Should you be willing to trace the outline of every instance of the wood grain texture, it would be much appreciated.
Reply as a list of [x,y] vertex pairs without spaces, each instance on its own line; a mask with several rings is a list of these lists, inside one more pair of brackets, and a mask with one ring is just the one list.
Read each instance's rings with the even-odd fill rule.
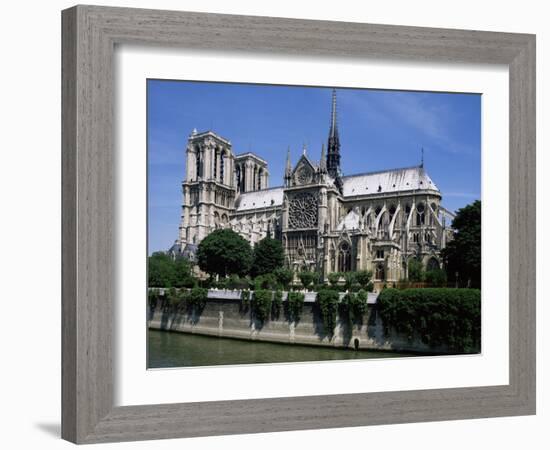
[[[62,437],[73,442],[86,443],[262,432],[531,414],[535,413],[535,39],[533,35],[320,21],[85,6],[79,6],[63,11],[62,80],[63,84],[62,195],[63,212],[62,349],[63,360],[62,419]],[[113,407],[113,327],[115,262],[113,253],[115,201],[113,167],[116,157],[113,134],[113,46],[122,43],[180,47],[204,51],[261,52],[274,55],[325,56],[329,58],[376,58],[442,62],[507,64],[510,73],[510,384],[502,386],[250,400]]]

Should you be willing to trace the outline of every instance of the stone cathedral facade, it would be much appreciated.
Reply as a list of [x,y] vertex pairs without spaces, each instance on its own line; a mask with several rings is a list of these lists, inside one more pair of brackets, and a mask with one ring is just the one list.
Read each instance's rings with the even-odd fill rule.
[[421,261],[427,269],[441,266],[440,251],[452,237],[452,231],[446,223],[454,215],[441,206],[442,194],[424,169],[423,163],[418,166],[344,176],[340,169],[341,148],[337,119],[336,91],[333,89],[330,127],[326,150],[323,144],[319,162],[310,159],[305,148],[299,160],[293,165],[288,151],[283,185],[269,188],[268,162],[253,153],[235,154],[230,141],[211,131],[199,133],[194,130],[189,138],[186,151],[186,176],[182,184],[183,204],[178,238],[170,251],[192,258],[199,242],[212,231],[219,228],[230,228],[246,238],[252,245],[268,235],[281,241],[285,250],[286,265],[295,270],[314,270],[324,274],[360,270],[372,270],[375,283],[394,282],[407,278],[409,261],[413,258]]

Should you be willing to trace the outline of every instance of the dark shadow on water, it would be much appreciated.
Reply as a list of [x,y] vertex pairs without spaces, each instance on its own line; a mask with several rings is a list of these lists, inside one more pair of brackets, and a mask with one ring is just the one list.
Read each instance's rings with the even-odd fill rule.
[[51,436],[56,438],[60,438],[61,436],[61,424],[59,423],[38,423],[34,425],[36,426],[36,428]]

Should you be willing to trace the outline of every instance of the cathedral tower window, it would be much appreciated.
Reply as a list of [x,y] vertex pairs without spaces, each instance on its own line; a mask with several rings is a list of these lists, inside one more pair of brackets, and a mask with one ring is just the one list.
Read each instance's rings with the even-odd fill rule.
[[224,183],[224,178],[225,162],[226,156],[225,151],[222,150],[221,154],[220,155],[220,182]]
[[201,153],[198,147],[196,150],[196,177],[197,179],[201,177],[202,177],[202,168]]
[[214,155],[213,161],[214,159],[213,168],[213,176],[215,180],[217,177],[217,171],[218,159],[218,155],[219,153],[217,149],[214,149],[213,152],[213,157]]

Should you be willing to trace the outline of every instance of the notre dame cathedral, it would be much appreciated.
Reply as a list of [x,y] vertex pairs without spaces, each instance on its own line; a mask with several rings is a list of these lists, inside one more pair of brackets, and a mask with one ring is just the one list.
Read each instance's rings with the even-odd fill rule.
[[288,152],[283,186],[269,188],[269,171],[267,161],[252,152],[235,155],[230,141],[211,131],[198,133],[195,129],[189,137],[186,152],[186,176],[182,184],[183,198],[181,221],[178,238],[170,251],[192,259],[200,241],[216,228],[231,228],[253,244],[267,236],[282,240],[287,266],[295,270],[314,270],[324,274],[360,270],[372,270],[375,283],[394,282],[407,278],[408,262],[413,258],[420,260],[427,269],[441,267],[440,251],[452,237],[452,230],[445,222],[455,216],[441,206],[442,194],[426,172],[422,163],[418,166],[344,176],[340,171],[341,148],[337,119],[336,91],[333,89],[331,118],[327,146],[323,145],[318,163],[307,156],[306,149],[293,167]]

